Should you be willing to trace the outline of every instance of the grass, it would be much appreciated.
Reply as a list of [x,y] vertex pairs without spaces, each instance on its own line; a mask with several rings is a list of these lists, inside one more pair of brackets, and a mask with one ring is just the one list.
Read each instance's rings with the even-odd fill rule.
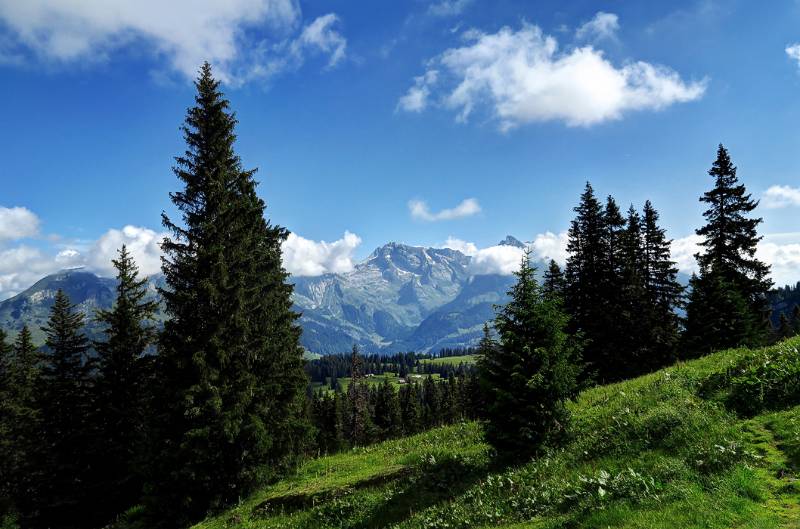
[[[378,374],[371,376],[366,376],[363,381],[373,386],[380,386],[386,379],[397,389],[400,385],[400,379],[399,374],[388,372],[382,374]],[[437,381],[441,378],[438,373],[430,374],[417,374],[413,373],[409,375],[410,379],[422,383],[426,377],[430,377]],[[346,392],[351,380],[351,377],[342,377],[337,379],[339,385],[342,391]],[[315,390],[319,388],[331,391],[329,384],[316,383],[314,386]]]
[[473,365],[476,361],[476,355],[461,355],[463,356],[440,357],[441,358],[425,359],[421,360],[421,363],[429,363],[435,365],[450,365],[457,366],[461,364]]
[[[761,373],[764,355],[789,363],[799,361],[800,338],[756,352],[739,348],[683,363],[637,379],[584,391],[572,406],[571,438],[561,448],[551,450],[535,459],[500,467],[483,438],[480,424],[468,423],[439,428],[423,434],[307,461],[292,477],[266,487],[238,505],[198,524],[194,529],[339,528],[453,529],[478,528],[533,529],[582,528],[670,529],[675,528],[729,528],[776,529],[800,527],[800,401],[766,401],[742,414],[735,406],[743,379],[751,392],[753,373]],[[760,379],[762,384],[784,383],[772,376]],[[774,387],[761,387],[758,394],[768,394]]]

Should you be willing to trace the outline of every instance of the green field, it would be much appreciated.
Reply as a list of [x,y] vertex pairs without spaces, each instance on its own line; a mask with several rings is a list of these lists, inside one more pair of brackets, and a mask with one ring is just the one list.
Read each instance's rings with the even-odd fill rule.
[[[797,386],[784,385],[800,375],[799,338],[763,350],[731,350],[677,365],[637,379],[584,391],[573,405],[572,435],[563,446],[530,461],[497,462],[482,438],[481,425],[471,422],[440,428],[418,435],[305,462],[292,477],[264,488],[235,507],[197,525],[195,529],[320,528],[352,528],[445,529],[502,527],[507,529],[596,528],[662,529],[685,528],[800,528],[800,410]],[[737,416],[730,404],[747,407],[775,409]],[[778,407],[782,395],[793,399]],[[773,402],[759,398],[772,395]]]
[[421,360],[421,363],[428,363],[436,365],[452,365],[457,366],[461,364],[473,365],[476,360],[476,355],[465,355],[461,356],[444,357],[431,359],[425,359]]
[[[400,387],[400,379],[397,373],[384,373],[365,377],[364,379],[366,383],[375,386],[382,384],[387,379],[395,388]],[[432,374],[428,375],[411,373],[409,376],[410,379],[422,383],[426,377],[430,377],[438,381],[441,378],[439,374]],[[349,377],[342,377],[337,379],[342,391],[346,392],[351,380],[353,380]],[[312,385],[316,388],[327,388],[327,390],[331,391],[329,384],[316,383]]]

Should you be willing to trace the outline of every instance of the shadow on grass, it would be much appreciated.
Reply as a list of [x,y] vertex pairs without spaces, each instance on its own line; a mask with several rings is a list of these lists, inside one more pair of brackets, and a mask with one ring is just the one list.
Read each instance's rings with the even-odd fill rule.
[[427,508],[458,497],[487,475],[489,467],[467,464],[459,459],[449,459],[444,461],[435,463],[423,468],[421,472],[409,477],[398,492],[392,495],[390,499],[371,512],[369,516],[359,523],[353,525],[353,529],[377,529],[387,527],[400,522]]

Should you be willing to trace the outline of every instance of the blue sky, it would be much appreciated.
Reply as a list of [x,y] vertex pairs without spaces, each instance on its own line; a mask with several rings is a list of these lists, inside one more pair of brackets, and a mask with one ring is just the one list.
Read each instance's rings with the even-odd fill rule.
[[0,299],[10,295],[57,268],[82,264],[107,273],[109,256],[122,241],[134,247],[146,273],[158,268],[159,217],[177,183],[169,167],[183,147],[178,128],[194,94],[190,79],[203,59],[213,63],[239,120],[237,148],[246,167],[257,167],[269,218],[296,233],[287,249],[287,265],[296,275],[345,270],[387,241],[462,248],[496,263],[503,272],[512,256],[499,256],[494,245],[508,233],[532,242],[541,256],[563,258],[563,235],[585,181],[591,181],[600,195],[613,194],[623,206],[650,198],[660,211],[682,269],[691,270],[692,232],[702,221],[698,196],[711,185],[706,173],[720,141],[729,148],[742,180],[756,197],[764,199],[762,256],[773,264],[778,282],[800,279],[800,249],[800,48],[800,1],[769,2],[689,0],[683,2],[454,0],[296,2],[292,0],[172,1],[82,0],[66,10],[58,0],[0,0],[0,143],[4,146],[0,180]]

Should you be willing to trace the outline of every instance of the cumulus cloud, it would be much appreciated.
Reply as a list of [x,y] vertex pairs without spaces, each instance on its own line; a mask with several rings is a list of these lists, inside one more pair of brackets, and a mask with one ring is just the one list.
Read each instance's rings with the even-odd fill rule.
[[120,229],[110,229],[99,238],[90,248],[86,257],[86,265],[100,275],[111,276],[115,275],[115,270],[111,261],[118,257],[118,251],[124,244],[137,264],[142,275],[147,276],[160,272],[161,264],[161,242],[166,235],[147,228],[128,225]]
[[469,198],[464,200],[454,208],[444,209],[438,212],[432,212],[425,201],[417,200],[411,200],[408,204],[409,211],[413,219],[430,222],[456,219],[471,216],[481,212],[481,208],[476,198]]
[[790,45],[785,48],[785,52],[788,57],[800,65],[800,43],[796,43],[791,45]]
[[450,236],[446,241],[441,247],[450,249],[458,251],[468,256],[472,256],[478,253],[478,248],[474,243],[465,241],[454,237]]
[[329,243],[325,241],[313,241],[291,233],[282,245],[284,267],[294,276],[316,276],[328,273],[343,273],[351,271],[354,265],[354,252],[362,241],[357,235],[346,231],[343,238]]
[[35,236],[39,233],[40,221],[38,217],[31,211],[23,207],[0,207],[0,241],[7,240],[15,240]]
[[474,275],[493,274],[510,275],[519,269],[525,250],[514,246],[502,245],[498,245],[478,250],[472,257],[469,267],[470,273]]
[[800,189],[786,185],[773,185],[767,189],[762,198],[761,203],[764,207],[771,209],[775,209],[793,206],[800,206]]
[[448,17],[460,15],[472,2],[474,0],[440,0],[431,4],[428,9],[428,13],[434,16],[444,17]]
[[700,244],[704,238],[695,234],[692,234],[685,237],[674,239],[671,245],[671,257],[680,271],[690,274],[698,271],[697,264],[694,255],[702,250]]
[[[301,12],[298,0],[172,0],[168,2],[153,0],[91,0],[73,1],[51,0],[0,0],[0,20],[8,29],[11,37],[4,42],[2,55],[19,58],[27,53],[49,62],[60,64],[108,60],[112,53],[127,46],[142,48],[142,44],[156,56],[166,59],[171,69],[191,78],[195,76],[199,65],[206,59],[216,67],[216,74],[226,82],[239,82],[279,70],[279,66],[288,64],[288,60],[270,55],[265,62],[264,48],[275,52],[312,46],[330,54],[330,64],[336,64],[344,56],[345,42],[342,36],[331,29],[336,15],[326,15],[317,19],[304,29],[293,45],[287,45],[301,23]],[[266,45],[258,36],[258,30],[276,38],[271,45]]]
[[535,262],[554,260],[563,266],[566,262],[567,256],[566,248],[567,244],[567,232],[556,233],[548,232],[537,234],[531,242],[525,244],[525,248],[507,245],[497,245],[479,249],[476,244],[453,237],[449,237],[442,247],[457,250],[472,257],[469,270],[472,275],[492,274],[509,275],[518,270],[526,250],[530,251],[531,259]]
[[434,70],[430,70],[421,76],[415,77],[414,85],[399,99],[396,107],[396,111],[414,112],[418,113],[426,109],[431,91],[431,87],[435,84],[438,76],[438,71]]
[[535,260],[548,261],[552,259],[562,266],[567,262],[567,248],[568,236],[567,232],[562,232],[558,234],[549,231],[542,234],[538,234],[530,244],[532,256]]
[[618,16],[612,13],[608,13],[600,11],[589,21],[580,26],[576,31],[576,38],[583,40],[591,40],[596,41],[604,39],[614,39],[619,28]]
[[[707,81],[684,82],[676,72],[666,67],[639,61],[616,66],[606,59],[601,51],[589,46],[559,50],[556,39],[546,35],[536,25],[525,24],[518,30],[505,27],[492,35],[471,29],[463,33],[465,46],[449,49],[429,61],[428,71],[437,70],[439,81],[436,85],[415,82],[414,88],[422,92],[426,87],[431,97],[438,89],[439,105],[457,111],[457,121],[466,122],[477,107],[486,107],[503,132],[529,122],[561,121],[570,126],[588,126],[621,118],[627,111],[663,109],[673,104],[699,99],[705,92]],[[446,75],[451,83],[440,81]]]

